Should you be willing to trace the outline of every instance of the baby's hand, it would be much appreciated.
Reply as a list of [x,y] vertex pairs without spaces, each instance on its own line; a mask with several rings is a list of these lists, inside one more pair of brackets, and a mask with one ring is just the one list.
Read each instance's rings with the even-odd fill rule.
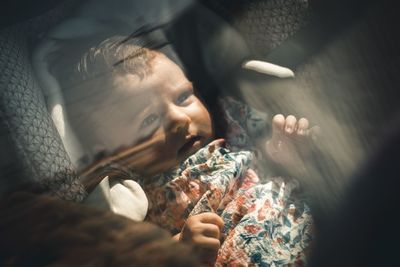
[[202,259],[206,259],[205,261],[212,264],[215,260],[220,246],[220,240],[221,230],[224,224],[220,216],[214,213],[210,212],[206,212],[201,214],[195,215],[188,218],[184,227],[180,235],[180,240],[188,242],[191,242],[199,249]]
[[279,114],[274,116],[272,123],[272,138],[266,142],[266,152],[268,157],[275,163],[282,167],[288,172],[293,175],[304,173],[306,166],[305,161],[309,158],[313,145],[313,141],[316,137],[319,131],[319,127],[315,126],[309,129],[309,121],[304,118],[298,120],[292,115],[290,115],[285,118],[282,114]]

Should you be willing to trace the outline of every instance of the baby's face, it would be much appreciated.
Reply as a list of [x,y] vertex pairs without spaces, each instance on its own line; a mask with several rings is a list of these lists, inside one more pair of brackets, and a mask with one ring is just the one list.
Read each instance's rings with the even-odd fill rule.
[[129,74],[116,76],[113,81],[113,91],[104,104],[114,107],[103,111],[99,115],[107,122],[107,126],[101,126],[97,133],[104,134],[103,140],[110,151],[119,148],[129,148],[129,155],[123,162],[142,175],[149,176],[165,171],[176,165],[210,141],[213,136],[213,128],[210,114],[198,97],[194,94],[193,87],[179,67],[164,55],[159,54],[152,61],[152,72],[142,79],[134,75]]

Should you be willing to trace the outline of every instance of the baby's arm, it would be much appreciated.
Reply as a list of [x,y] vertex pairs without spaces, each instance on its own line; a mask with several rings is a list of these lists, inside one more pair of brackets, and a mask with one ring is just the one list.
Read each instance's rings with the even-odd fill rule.
[[220,247],[220,240],[221,230],[224,224],[220,216],[211,212],[207,212],[192,216],[187,219],[186,223],[181,232],[173,237],[176,240],[180,240],[186,242],[190,242],[194,244],[198,249],[201,255],[201,259],[203,259],[208,263],[212,263],[215,261],[218,251]]

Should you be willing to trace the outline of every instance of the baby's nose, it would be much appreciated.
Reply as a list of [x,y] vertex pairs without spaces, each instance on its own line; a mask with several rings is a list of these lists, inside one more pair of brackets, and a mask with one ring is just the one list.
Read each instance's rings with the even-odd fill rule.
[[167,129],[172,132],[175,133],[179,133],[187,130],[191,122],[191,117],[180,108],[178,107],[173,107],[169,109],[167,116]]

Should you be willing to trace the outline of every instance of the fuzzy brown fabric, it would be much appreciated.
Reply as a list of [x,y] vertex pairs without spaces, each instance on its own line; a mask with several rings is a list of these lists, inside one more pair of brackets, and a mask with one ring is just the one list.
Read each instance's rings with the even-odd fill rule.
[[19,192],[4,198],[0,202],[0,266],[147,266],[151,267],[164,266],[184,267],[200,265],[191,247],[172,240],[170,234],[154,225],[147,223],[138,223],[112,213],[97,210],[78,204],[67,202],[51,197]]

